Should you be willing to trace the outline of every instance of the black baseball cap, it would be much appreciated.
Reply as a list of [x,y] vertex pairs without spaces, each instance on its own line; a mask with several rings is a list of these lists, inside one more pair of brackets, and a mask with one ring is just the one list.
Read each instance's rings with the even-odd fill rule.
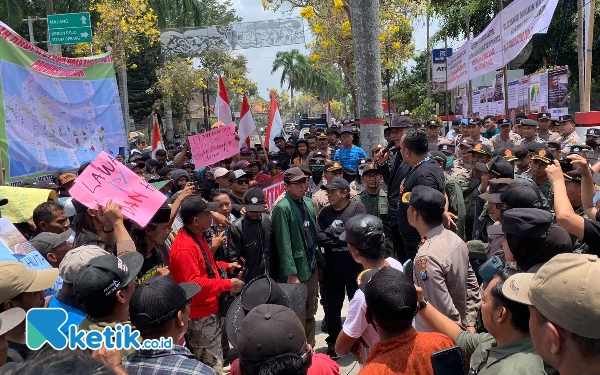
[[188,221],[202,212],[207,212],[214,211],[218,209],[221,203],[215,202],[208,202],[203,198],[199,196],[192,196],[185,199],[181,204],[179,212],[182,219],[184,223]]
[[361,168],[360,172],[361,176],[364,176],[367,172],[371,172],[371,171],[381,174],[381,172],[373,162],[371,162]]
[[553,141],[549,141],[548,143],[547,141],[547,148],[552,151],[555,150],[559,150],[561,149],[561,145],[560,142]]
[[438,147],[438,151],[440,151],[444,153],[454,154],[455,152],[455,145],[453,144],[439,144]]
[[130,156],[128,161],[129,163],[136,162],[136,163],[141,160],[142,161],[143,161],[145,165],[145,159],[142,155],[138,153],[135,153]]
[[542,119],[546,119],[550,120],[551,118],[551,114],[547,112],[541,112],[537,114],[537,116],[538,120]]
[[524,119],[520,122],[522,126],[531,126],[536,127],[538,126],[538,122],[533,120],[528,119]]
[[439,127],[441,126],[439,122],[435,120],[429,120],[428,122],[427,120],[426,126],[429,127]]
[[269,162],[267,167],[269,171],[270,170],[276,167],[280,167],[281,169],[281,165],[278,159],[269,159]]
[[299,318],[305,314],[308,291],[306,285],[299,283],[278,283],[267,275],[261,275],[252,280],[245,285],[240,294],[234,301],[227,312],[226,321],[226,333],[229,340],[233,346],[237,348],[237,332],[244,319],[249,312],[256,307],[264,304],[279,305],[291,309]]
[[284,148],[288,148],[290,147],[294,148],[296,147],[294,142],[289,140],[285,143]]
[[430,187],[422,185],[418,185],[410,192],[404,193],[401,199],[403,204],[408,204],[418,211],[425,212],[444,212],[446,201],[445,195]]
[[523,185],[519,183],[515,183],[508,186],[502,193],[500,197],[501,201],[511,208],[542,208],[541,192],[532,186]]
[[144,263],[144,256],[138,252],[128,252],[119,257],[109,254],[93,258],[87,264],[80,268],[76,276],[74,284],[75,293],[77,300],[85,306],[89,311],[93,311],[101,315],[104,310],[106,315],[111,312],[111,305],[114,309],[114,301],[116,292],[125,288],[135,280]]
[[321,188],[323,190],[337,189],[342,190],[349,192],[350,190],[350,186],[348,182],[343,178],[339,177],[335,177],[325,185],[322,185]]
[[572,115],[564,115],[559,117],[558,122],[560,123],[569,121],[574,123],[575,121],[574,116]]
[[512,125],[512,121],[509,119],[505,118],[498,120],[498,126],[507,125]]
[[368,311],[376,317],[385,321],[411,321],[417,313],[417,295],[416,290],[411,278],[403,272],[391,267],[383,267],[373,274],[365,284],[365,299]]
[[493,151],[494,158],[496,156],[500,156],[510,163],[511,162],[518,160],[518,159],[513,153],[511,149],[505,148],[500,148]]
[[500,156],[494,156],[487,164],[481,163],[476,163],[475,166],[477,170],[487,173],[491,173],[497,178],[514,178],[514,168],[504,157]]
[[242,169],[237,169],[229,173],[229,182],[233,182],[236,180],[244,178],[249,179],[253,178],[253,175],[247,172]]
[[586,133],[586,136],[589,136],[600,137],[600,129],[598,128],[590,128],[592,129],[588,129]]
[[392,128],[410,128],[414,126],[414,122],[410,117],[404,116],[397,116],[392,122],[389,127]]
[[443,163],[444,163],[445,166],[446,160],[446,156],[443,152],[439,151],[431,151],[430,154],[431,158],[432,158],[438,162]]
[[528,149],[523,145],[518,145],[514,147],[513,146],[512,152],[515,157],[519,160],[525,158],[529,153]]
[[132,170],[135,168],[145,169],[146,165],[144,162],[138,163],[132,162],[130,162],[126,164],[126,167],[131,170]]
[[453,127],[459,127],[461,125],[462,119],[459,117],[455,117],[452,121],[451,127],[452,126]]
[[477,118],[469,118],[468,122],[468,126],[472,126],[472,125],[476,126],[480,126],[482,123],[481,119]]
[[68,230],[60,234],[53,233],[49,232],[42,232],[38,234],[29,241],[32,246],[43,255],[45,256],[55,248],[66,242],[71,236],[73,232],[72,229],[68,229]]
[[265,209],[265,205],[266,199],[263,190],[259,188],[251,188],[245,193],[244,198],[244,206],[246,211],[259,212],[263,212]]
[[289,308],[275,304],[264,304],[256,307],[249,312],[243,320],[237,331],[237,346],[240,356],[240,360],[245,372],[252,373],[257,373],[263,363],[283,355],[307,361],[311,358],[307,346],[305,331],[303,326],[296,314]]
[[130,320],[133,326],[141,328],[152,327],[157,327],[174,317],[201,289],[199,284],[191,282],[186,282],[178,284],[169,276],[155,276],[137,286],[131,298],[129,305]]
[[515,179],[509,178],[498,178],[490,181],[489,182],[488,190],[479,196],[482,199],[488,201],[488,203],[497,203],[495,204],[503,203],[501,199],[501,195],[506,189],[510,185],[516,183]]
[[312,155],[312,156],[311,160],[316,159],[326,159],[327,157],[327,156],[323,151],[317,150]]
[[581,155],[583,151],[591,149],[588,145],[571,145],[569,148],[569,155],[574,154],[576,154]]
[[326,159],[320,158],[316,158],[312,157],[308,162],[308,165],[311,169],[316,168],[320,170],[321,170],[325,167],[326,161]]
[[546,148],[542,148],[534,151],[532,156],[532,160],[539,160],[549,165],[553,163],[554,157],[553,153],[548,149]]
[[326,130],[326,135],[333,134],[337,134],[335,135],[339,136],[339,134],[336,129],[336,128],[331,127]]
[[378,248],[384,243],[384,232],[383,223],[381,219],[375,216],[366,214],[361,214],[348,219],[345,224],[345,231],[340,235],[339,239],[359,249],[365,249]]
[[484,144],[480,143],[476,143],[471,150],[467,151],[470,153],[477,153],[487,155],[491,157],[492,157],[492,152],[490,147]]
[[279,139],[285,140],[285,136],[284,138],[283,134],[279,134],[277,135],[272,139],[275,141]]
[[548,231],[552,223],[554,217],[552,213],[548,211],[536,208],[513,208],[505,211],[504,210],[502,223],[501,227],[504,234],[510,234],[517,237],[528,238],[545,238]]
[[470,148],[474,147],[475,143],[473,139],[469,137],[464,137],[460,139],[459,147],[462,146]]
[[563,176],[565,180],[565,182],[572,182],[581,183],[582,181],[581,172],[577,170],[578,171],[570,171],[566,173],[563,173]]
[[[517,120],[522,119],[526,119],[528,118],[526,114],[524,112],[520,112],[516,114],[516,118]],[[519,121],[516,122],[519,123]]]

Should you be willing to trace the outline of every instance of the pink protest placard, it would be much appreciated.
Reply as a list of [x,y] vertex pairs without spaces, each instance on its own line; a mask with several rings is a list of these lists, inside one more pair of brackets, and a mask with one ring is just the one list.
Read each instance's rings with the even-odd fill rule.
[[201,168],[220,161],[239,153],[239,143],[235,138],[235,124],[218,127],[213,130],[188,137],[194,163],[196,168]]
[[105,207],[107,201],[112,198],[113,202],[120,205],[123,215],[144,227],[166,200],[166,196],[121,163],[106,153],[102,152],[90,164],[81,175],[77,177],[73,186],[69,191],[71,196],[86,206],[95,209],[99,206]]

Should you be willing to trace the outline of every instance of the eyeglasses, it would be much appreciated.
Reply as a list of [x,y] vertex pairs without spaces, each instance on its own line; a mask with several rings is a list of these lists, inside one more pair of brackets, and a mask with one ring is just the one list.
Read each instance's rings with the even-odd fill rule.
[[290,182],[290,185],[303,185],[308,184],[308,179],[301,179],[303,180],[294,181]]
[[251,182],[247,179],[239,179],[241,180],[236,180],[235,182],[240,185],[249,185],[249,182]]

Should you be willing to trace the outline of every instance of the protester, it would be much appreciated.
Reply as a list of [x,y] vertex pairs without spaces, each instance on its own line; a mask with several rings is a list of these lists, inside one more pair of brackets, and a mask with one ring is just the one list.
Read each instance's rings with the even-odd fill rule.
[[218,270],[218,266],[232,272],[239,267],[238,263],[215,262],[206,240],[202,234],[210,227],[212,219],[211,211],[218,209],[218,203],[210,203],[200,197],[195,196],[187,198],[181,205],[180,214],[184,226],[177,234],[171,248],[169,259],[169,264],[172,277],[176,283],[191,282],[197,283],[201,287],[201,291],[191,300],[191,306],[189,326],[186,336],[186,340],[195,356],[199,360],[213,368],[217,374],[221,373],[223,366],[223,354],[221,344],[221,323],[218,315],[219,309],[218,297],[223,293],[231,292],[236,293],[242,289],[244,282],[237,278],[229,279],[222,279]]
[[286,374],[311,375],[340,375],[339,366],[326,356],[312,352],[312,346],[307,341],[301,322],[293,311],[284,306],[263,304],[256,307],[249,312],[242,322],[237,334],[237,339],[240,356],[240,360],[237,367],[232,366],[231,375],[254,375],[263,374],[282,375]]
[[140,284],[153,277],[159,275],[168,275],[168,250],[165,245],[166,240],[171,230],[170,223],[171,210],[167,207],[161,207],[154,215],[146,226],[142,227],[134,223],[131,230],[132,239],[138,252],[144,256],[144,261],[137,278],[137,283]]
[[310,151],[309,144],[308,140],[303,139],[296,141],[296,151],[298,156],[293,159],[293,164],[299,164],[306,165],[308,161],[308,155]]
[[367,156],[364,150],[353,144],[353,133],[351,128],[343,128],[340,133],[342,145],[342,147],[335,151],[333,159],[335,161],[339,161],[344,169],[344,177],[349,183],[353,180],[357,171],[357,164],[359,159],[366,158]]
[[125,235],[129,240],[130,238],[124,225],[123,218],[119,205],[112,202],[112,198],[108,200],[104,208],[100,207],[96,209],[88,208],[76,200],[72,199],[73,206],[75,207],[76,213],[73,220],[73,224],[75,233],[74,247],[82,246],[89,243],[101,241],[112,247],[115,243],[115,239],[117,235]]
[[[58,270],[54,268],[43,270],[34,270],[27,267],[22,263],[10,261],[4,261],[0,263],[0,313],[16,308],[22,309],[26,312],[33,308],[41,308],[45,306],[45,290],[51,288],[56,282],[58,278]],[[7,332],[5,337],[8,342],[8,347],[7,362],[21,362],[26,359],[32,353],[26,344],[25,329],[25,320]]]
[[528,305],[530,314],[529,325],[532,340],[536,350],[545,362],[556,369],[560,374],[569,375],[598,373],[600,369],[600,331],[597,324],[600,310],[596,296],[600,274],[597,255],[569,254],[559,254],[541,267],[536,273],[518,274],[510,277],[501,289],[504,295],[515,303]]
[[496,125],[496,117],[492,115],[486,115],[483,121],[483,125],[486,130],[483,134],[483,137],[489,140],[500,133],[499,129]]
[[284,182],[287,192],[286,196],[272,209],[272,221],[278,255],[278,279],[284,282],[293,283],[304,282],[308,288],[306,315],[304,325],[307,339],[309,344],[315,346],[315,320],[314,316],[317,310],[317,298],[318,276],[317,268],[323,268],[325,262],[321,253],[318,248],[316,220],[313,207],[309,198],[304,197],[308,184],[308,178],[300,168],[294,167],[287,170],[284,174]]
[[[213,219],[209,228],[203,234],[216,261],[230,262],[228,246],[229,247],[228,241],[230,226],[228,225],[223,225],[219,224]],[[232,202],[227,190],[219,189],[211,191],[210,201],[219,205],[215,212],[222,215],[232,223],[237,219],[232,213],[233,209]]]
[[248,189],[252,175],[240,169],[231,172],[229,176],[230,188],[229,196],[231,200],[232,204],[232,214],[238,219],[243,213],[243,199],[244,195]]
[[141,349],[123,358],[123,368],[130,374],[150,374],[165,373],[182,375],[191,373],[209,375],[215,373],[210,367],[195,359],[193,354],[186,347],[178,345],[187,330],[190,311],[189,301],[200,291],[200,286],[195,283],[186,283],[176,284],[170,277],[158,276],[142,283],[137,287],[130,300],[130,308],[131,322],[145,339],[153,339],[170,338],[174,344],[171,349]]
[[327,298],[328,314],[327,318],[329,335],[326,340],[328,344],[328,354],[332,359],[336,359],[335,344],[338,335],[342,328],[341,317],[344,295],[351,301],[357,289],[356,278],[361,270],[360,265],[354,262],[348,250],[346,242],[340,239],[340,235],[344,232],[344,225],[349,218],[366,213],[364,205],[359,201],[350,199],[350,188],[348,182],[342,178],[334,178],[321,188],[326,191],[330,205],[323,208],[317,218],[317,226],[318,244],[324,249],[325,261],[325,272],[327,276],[325,286]]
[[[438,166],[436,161],[430,158],[428,151],[428,143],[426,134],[420,130],[407,130],[402,138],[401,145],[401,150],[404,162],[412,167],[408,174],[401,185],[399,193],[401,197],[410,192],[417,186],[427,186],[439,191],[445,191],[445,180],[442,172]],[[408,221],[408,206],[404,204],[400,204],[398,208],[398,225],[403,244],[403,251],[398,260],[405,261],[409,259],[414,259],[421,237],[418,232]]]
[[70,228],[67,231],[60,234],[45,232],[40,233],[32,239],[30,240],[30,244],[44,257],[53,268],[59,268],[59,266],[65,256],[71,249],[71,245],[67,241],[72,237],[73,232]]
[[242,272],[240,278],[246,283],[263,274],[271,274],[271,254],[272,230],[271,217],[265,213],[266,198],[261,188],[252,188],[247,191],[244,197],[244,203],[245,215],[241,218],[233,222],[229,231],[228,240],[228,259],[229,259],[242,265]]
[[481,311],[482,320],[487,333],[472,333],[465,331],[424,299],[421,288],[416,287],[417,291],[419,310],[418,316],[429,326],[432,331],[441,333],[449,337],[463,352],[465,358],[469,358],[469,374],[489,375],[498,374],[545,374],[544,365],[534,348],[528,324],[529,318],[529,311],[524,304],[512,302],[508,297],[507,286],[511,284],[509,277],[514,276],[516,271],[507,268],[500,268],[485,289]]
[[48,201],[40,204],[33,210],[33,221],[35,225],[37,233],[44,232],[49,232],[59,234],[64,232],[69,229],[69,222],[63,206],[56,202],[52,201]]
[[427,333],[417,332],[412,325],[413,319],[417,312],[417,294],[414,286],[409,277],[402,272],[391,267],[384,267],[378,270],[371,271],[372,275],[369,280],[361,280],[361,288],[365,293],[367,319],[375,328],[379,334],[381,341],[375,344],[368,355],[365,366],[358,374],[363,375],[372,375],[433,374],[433,370],[430,358],[431,354],[440,350],[452,347],[452,341],[444,335],[437,333]]

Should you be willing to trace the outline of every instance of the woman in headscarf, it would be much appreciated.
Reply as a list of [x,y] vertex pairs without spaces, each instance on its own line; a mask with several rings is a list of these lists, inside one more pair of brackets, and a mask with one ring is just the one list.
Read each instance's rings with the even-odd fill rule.
[[548,211],[535,208],[514,208],[503,212],[502,230],[506,236],[503,248],[507,261],[516,262],[518,269],[528,272],[535,272],[546,262],[558,254],[572,252],[572,241],[567,231],[553,222],[553,215]]

